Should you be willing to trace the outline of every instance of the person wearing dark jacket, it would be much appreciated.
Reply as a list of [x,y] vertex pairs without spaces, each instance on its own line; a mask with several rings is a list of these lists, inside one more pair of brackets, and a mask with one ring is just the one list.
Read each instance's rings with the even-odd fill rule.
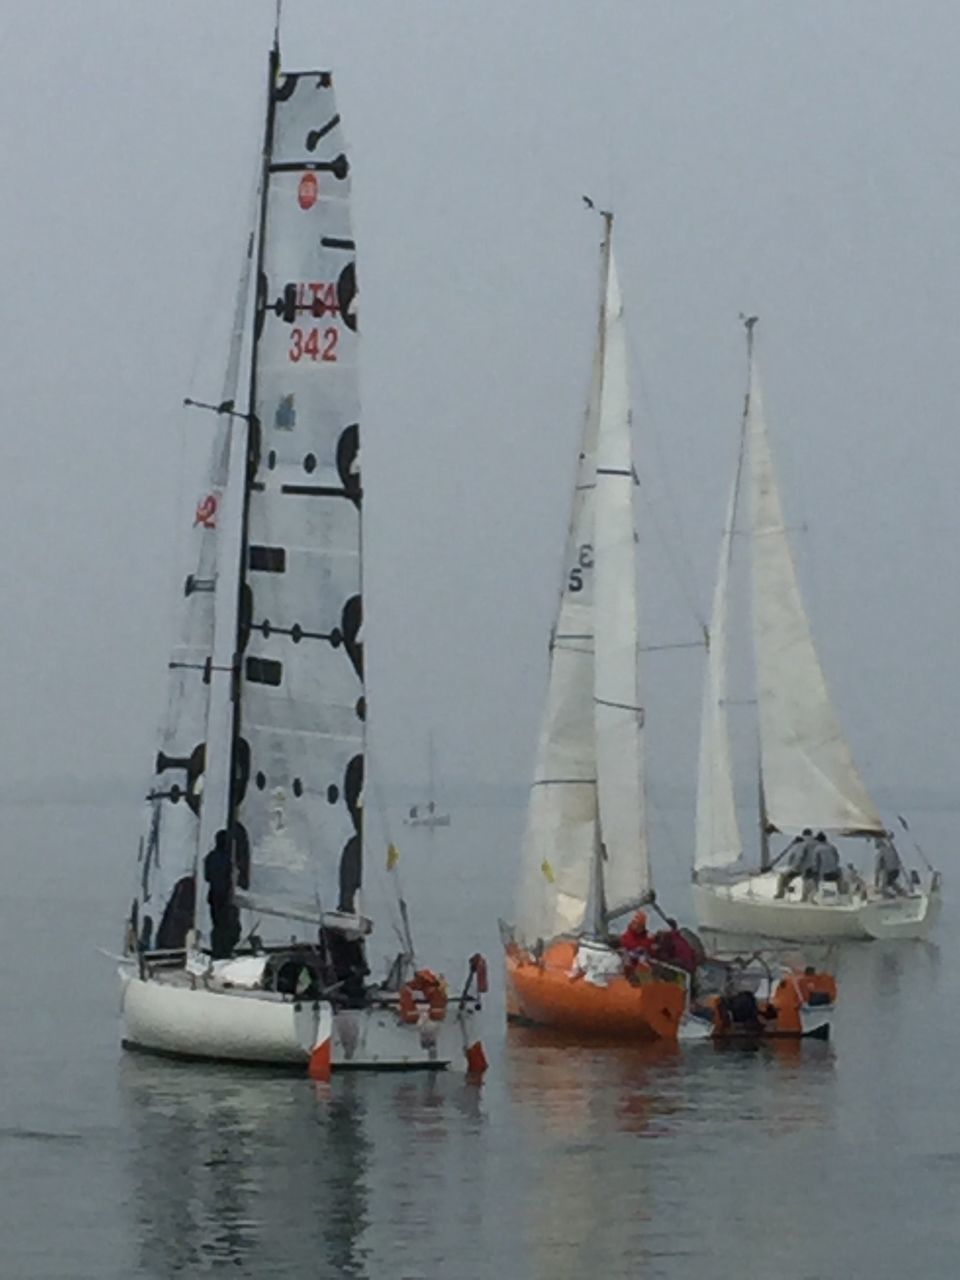
[[230,957],[240,937],[241,931],[239,912],[233,900],[234,868],[227,833],[222,829],[216,833],[214,846],[204,859],[204,876],[209,886],[207,897],[211,923],[211,952],[213,960]]

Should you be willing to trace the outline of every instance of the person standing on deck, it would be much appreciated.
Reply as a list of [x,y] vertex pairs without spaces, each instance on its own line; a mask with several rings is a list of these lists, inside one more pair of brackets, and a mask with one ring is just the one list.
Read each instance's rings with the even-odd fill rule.
[[795,837],[780,856],[785,859],[785,869],[780,873],[776,897],[783,898],[787,889],[794,879],[804,874],[812,856],[813,834],[811,828],[804,828],[800,836]]
[[876,838],[875,843],[877,851],[875,867],[875,886],[883,895],[899,894],[903,892],[898,883],[901,871],[900,859],[889,832]]
[[839,854],[837,849],[827,838],[823,832],[819,832],[816,837],[817,875],[820,882],[831,882],[837,885],[838,892],[844,892],[844,885]]

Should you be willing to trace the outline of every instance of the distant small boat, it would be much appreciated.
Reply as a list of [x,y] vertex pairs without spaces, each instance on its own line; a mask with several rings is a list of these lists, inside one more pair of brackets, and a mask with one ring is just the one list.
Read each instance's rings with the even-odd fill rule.
[[406,826],[431,830],[449,827],[451,823],[451,817],[449,813],[439,809],[436,804],[435,757],[432,732],[428,737],[427,755],[428,759],[428,785],[426,802],[412,805],[403,819]]
[[[702,714],[693,891],[696,913],[703,928],[793,940],[822,939],[923,938],[936,918],[940,904],[940,876],[930,867],[926,878],[902,865],[892,838],[863,783],[839,723],[816,652],[793,561],[767,433],[754,346],[755,317],[747,320],[748,380],[738,464],[726,514],[712,612]],[[759,757],[760,870],[747,870],[734,797],[734,776],[728,718],[728,647],[730,576],[734,534],[744,528],[752,559],[752,622]],[[771,836],[797,837],[803,830],[876,843],[892,861],[894,887],[876,887],[850,867],[829,883],[795,873],[789,885],[778,866],[770,851]],[[740,489],[746,482],[751,500],[745,521],[739,519]]]
[[[415,965],[403,900],[400,953],[379,984],[367,983],[366,941],[373,928],[361,901],[366,728],[361,557],[361,506],[356,257],[350,214],[350,167],[329,72],[281,73],[278,42],[270,58],[259,208],[238,293],[223,399],[215,406],[217,431],[207,485],[192,524],[198,569],[185,580],[182,637],[170,663],[170,696],[148,800],[147,824],[121,968],[124,1045],[178,1057],[306,1066],[317,1079],[338,1068],[441,1068],[466,1054],[468,1069],[482,1071],[483,1056],[473,1029],[486,974],[481,956],[471,957],[465,987],[449,996],[442,977]],[[244,352],[251,367],[244,410],[236,402]]]

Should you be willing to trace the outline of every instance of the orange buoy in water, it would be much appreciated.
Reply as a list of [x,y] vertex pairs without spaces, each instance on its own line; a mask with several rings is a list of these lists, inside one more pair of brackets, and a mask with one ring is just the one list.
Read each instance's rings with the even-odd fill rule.
[[468,1046],[464,1050],[467,1062],[467,1074],[471,1077],[482,1077],[489,1065],[481,1042],[479,1040]]
[[329,1081],[331,1076],[331,1041],[329,1036],[315,1046],[310,1055],[308,1066],[308,1074],[310,1079],[316,1081]]

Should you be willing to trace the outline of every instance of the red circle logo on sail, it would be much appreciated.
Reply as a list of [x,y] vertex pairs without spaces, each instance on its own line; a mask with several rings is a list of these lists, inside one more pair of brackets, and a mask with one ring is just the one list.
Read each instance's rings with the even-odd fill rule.
[[201,499],[198,503],[195,514],[194,527],[199,525],[205,529],[212,529],[216,527],[216,517],[218,506],[217,496],[211,492]]
[[302,176],[298,188],[298,202],[302,210],[309,210],[316,202],[319,192],[318,182],[315,173],[307,172]]

